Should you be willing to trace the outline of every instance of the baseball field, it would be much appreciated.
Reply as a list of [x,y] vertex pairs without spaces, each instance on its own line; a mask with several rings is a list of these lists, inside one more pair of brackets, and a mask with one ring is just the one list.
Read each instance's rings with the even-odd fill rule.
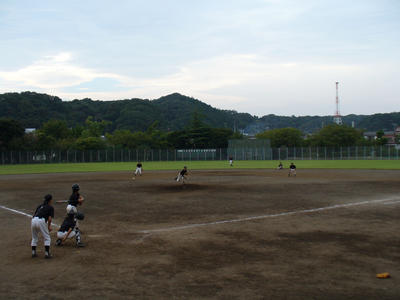
[[[70,299],[74,298],[103,299],[358,299],[398,299],[400,294],[400,161],[295,161],[298,168],[296,177],[288,177],[287,169],[278,171],[276,161],[238,161],[232,169],[224,162],[144,162],[144,175],[132,181],[133,163],[16,165],[0,167],[0,225],[2,229],[2,240],[0,250],[0,299]],[[61,247],[54,246],[57,225],[52,228],[52,260],[43,260],[44,250],[39,245],[37,258],[31,258],[30,243],[30,218],[23,214],[31,214],[46,193],[51,193],[56,201],[69,198],[72,183],[79,183],[86,202],[80,208],[86,216],[80,227],[85,248],[76,248],[71,240]],[[183,164],[188,164],[189,174],[186,184],[177,183],[174,178]],[[60,225],[65,215],[65,203],[55,204],[55,224]],[[390,272],[391,279],[376,279],[376,273]]]

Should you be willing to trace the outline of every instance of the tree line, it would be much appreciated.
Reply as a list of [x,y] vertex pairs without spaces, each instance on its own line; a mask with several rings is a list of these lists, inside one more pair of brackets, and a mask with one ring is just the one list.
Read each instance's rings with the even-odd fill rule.
[[[125,129],[110,130],[112,123],[102,120],[96,120],[92,117],[88,117],[83,125],[77,125],[70,128],[65,121],[56,119],[45,122],[38,130],[30,133],[25,133],[25,129],[18,121],[10,119],[0,119],[0,151],[15,150],[27,150],[31,151],[50,150],[99,150],[114,147],[125,149],[192,149],[227,148],[229,139],[244,139],[243,135],[226,128],[213,128],[203,122],[201,114],[195,112],[189,124],[183,130],[167,131],[160,130],[158,121],[153,122],[145,131],[132,131]],[[324,146],[330,147],[343,146],[362,146],[383,145],[387,143],[382,130],[377,132],[377,138],[371,141],[364,138],[362,131],[345,125],[330,124],[313,134],[306,134],[295,128],[284,128],[265,131],[256,135],[257,139],[269,139],[273,148],[285,147]],[[400,141],[398,136],[398,144]]]
[[128,149],[185,149],[226,148],[228,145],[228,140],[234,138],[242,138],[241,134],[234,133],[231,129],[223,128],[213,128],[207,125],[203,122],[200,114],[195,112],[188,126],[181,130],[167,132],[160,130],[158,121],[153,122],[146,130],[140,131],[131,131],[127,129],[116,129],[111,131],[112,126],[111,122],[100,120],[96,120],[92,117],[88,117],[83,125],[77,125],[70,128],[64,120],[51,120],[46,122],[36,131],[29,133],[25,133],[25,129],[18,121],[10,119],[0,119],[0,151],[13,150],[27,150],[31,151],[48,150],[99,150],[114,147]]
[[[377,133],[377,138],[373,140],[368,140],[364,138],[362,130],[356,129],[346,125],[329,124],[318,131],[312,134],[305,135],[303,132],[295,128],[284,128],[265,131],[256,135],[257,138],[262,138],[269,139],[272,147],[276,148],[283,147],[306,147],[310,146],[317,147],[358,146],[374,146],[385,145],[388,141],[384,136],[383,130],[379,130]],[[398,139],[398,143],[400,143],[399,136]]]

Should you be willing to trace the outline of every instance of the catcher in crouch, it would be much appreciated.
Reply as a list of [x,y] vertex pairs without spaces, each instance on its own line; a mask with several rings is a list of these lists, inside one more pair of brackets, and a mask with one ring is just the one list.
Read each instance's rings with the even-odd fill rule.
[[73,208],[72,210],[72,207],[68,212],[68,213],[57,233],[57,237],[56,244],[57,246],[61,246],[67,239],[71,239],[75,237],[77,247],[84,247],[84,245],[81,241],[81,236],[79,228],[77,226],[77,220],[83,220],[84,218],[84,214],[80,212],[75,213]]
[[185,179],[186,179],[185,175],[188,175],[187,167],[185,165],[183,169],[184,170],[181,170],[176,178],[175,178],[177,182],[180,182],[185,183]]

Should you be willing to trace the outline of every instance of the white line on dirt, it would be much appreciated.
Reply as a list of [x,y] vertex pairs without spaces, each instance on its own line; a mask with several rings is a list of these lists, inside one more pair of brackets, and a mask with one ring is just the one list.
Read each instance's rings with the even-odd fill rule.
[[348,207],[379,203],[397,200],[399,198],[386,198],[388,199],[373,200],[342,204],[310,209],[286,212],[274,214],[255,216],[235,219],[218,221],[203,223],[191,224],[179,226],[163,228],[156,229],[144,230],[139,231],[139,233],[149,233],[164,232],[180,230],[207,226],[223,224],[230,223],[235,223],[255,220],[285,216],[310,213],[322,211]]
[[[0,205],[0,208],[13,212],[17,214],[23,215],[27,217],[32,218],[32,215],[26,213],[18,210],[6,207],[7,206]],[[58,227],[60,225],[58,225],[54,223],[53,223],[50,225]]]
[[385,205],[399,204],[400,202],[400,201],[392,201],[394,202],[390,202],[382,203]]

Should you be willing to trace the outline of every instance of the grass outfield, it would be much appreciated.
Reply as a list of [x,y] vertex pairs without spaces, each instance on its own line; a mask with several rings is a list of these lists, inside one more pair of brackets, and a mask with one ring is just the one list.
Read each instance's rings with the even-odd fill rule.
[[[0,175],[15,174],[55,173],[84,172],[98,172],[121,171],[133,171],[137,163],[129,162],[116,162],[114,163],[72,163],[50,164],[3,165],[0,166]],[[301,160],[297,161],[293,161],[296,165],[298,169],[310,169],[314,168],[329,169],[400,169],[400,160],[318,160]],[[231,169],[227,161],[171,161],[169,162],[143,162],[143,166],[144,170],[179,170],[186,164],[189,169],[204,169],[208,170],[215,169]],[[235,161],[233,168],[246,169],[277,168],[278,161],[269,161]],[[291,161],[282,161],[286,169]]]

